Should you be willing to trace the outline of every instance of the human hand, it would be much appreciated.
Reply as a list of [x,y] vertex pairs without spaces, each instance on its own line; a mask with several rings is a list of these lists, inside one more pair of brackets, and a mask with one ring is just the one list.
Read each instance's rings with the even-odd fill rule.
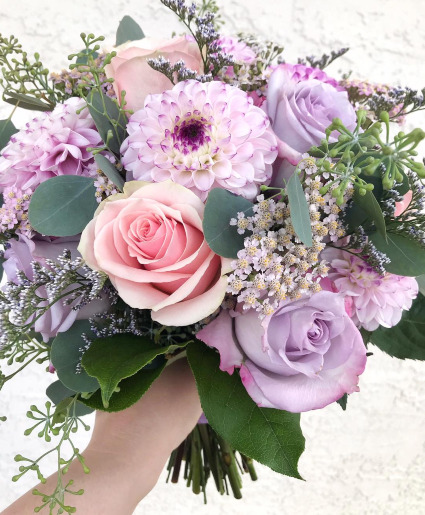
[[[73,462],[66,476],[74,480],[75,489],[83,488],[86,492],[81,496],[73,496],[65,497],[65,503],[76,507],[79,513],[86,515],[126,515],[132,513],[140,501],[154,486],[172,450],[177,447],[193,428],[201,414],[201,408],[193,376],[186,360],[180,359],[168,367],[154,383],[148,392],[134,405],[126,410],[115,413],[98,412],[92,437],[88,446],[83,454],[87,465],[90,469],[90,474],[86,475],[78,462]],[[23,515],[32,513],[39,500],[30,491],[5,510],[2,515]],[[35,488],[47,492],[56,481],[56,474],[48,478],[47,483]],[[46,508],[41,513],[49,512]]]

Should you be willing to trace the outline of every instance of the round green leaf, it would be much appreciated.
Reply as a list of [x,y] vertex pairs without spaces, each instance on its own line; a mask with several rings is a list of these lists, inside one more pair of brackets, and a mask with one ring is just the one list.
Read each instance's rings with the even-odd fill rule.
[[87,320],[77,320],[69,330],[57,335],[52,344],[51,353],[50,357],[53,365],[61,382],[70,389],[76,392],[93,392],[99,388],[98,381],[94,378],[89,376],[82,367],[77,373],[77,365],[80,363],[82,354],[80,350],[85,344],[81,336],[83,333],[91,335],[90,325]]
[[224,189],[216,188],[210,191],[207,201],[204,213],[203,226],[204,235],[208,245],[215,253],[221,256],[231,258],[236,258],[238,251],[244,247],[244,240],[246,236],[237,232],[236,226],[231,226],[230,223],[231,218],[237,218],[237,212],[244,212],[247,217],[253,215],[252,203],[244,198],[231,193]]
[[32,196],[29,208],[29,220],[32,227],[41,234],[51,236],[71,236],[81,233],[93,217],[94,213],[98,206],[95,196],[94,179],[80,176],[58,176],[41,183]]
[[134,19],[127,15],[122,18],[119,24],[116,35],[116,47],[128,41],[132,41],[139,40],[144,38],[144,34],[141,28]]

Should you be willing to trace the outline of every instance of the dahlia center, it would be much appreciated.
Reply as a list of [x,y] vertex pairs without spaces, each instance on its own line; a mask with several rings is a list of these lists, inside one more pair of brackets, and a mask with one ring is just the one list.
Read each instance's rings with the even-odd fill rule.
[[176,143],[179,144],[181,152],[185,154],[196,151],[205,144],[209,142],[210,138],[206,126],[202,121],[194,119],[190,119],[182,122],[174,131],[174,138]]

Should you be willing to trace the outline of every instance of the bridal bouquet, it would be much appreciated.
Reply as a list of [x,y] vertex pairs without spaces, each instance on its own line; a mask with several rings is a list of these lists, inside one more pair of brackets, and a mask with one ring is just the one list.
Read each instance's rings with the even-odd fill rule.
[[[241,497],[241,471],[256,479],[253,459],[284,475],[301,478],[296,466],[304,447],[299,414],[338,402],[345,411],[348,396],[360,390],[358,384],[374,345],[396,358],[425,359],[425,299],[421,292],[425,271],[425,168],[415,149],[425,136],[421,128],[403,132],[401,125],[409,113],[425,108],[424,92],[329,76],[323,69],[348,49],[287,63],[281,47],[249,35],[222,36],[222,23],[214,1],[188,5],[182,0],[161,0],[183,23],[187,33],[165,41],[146,38],[138,24],[126,15],[118,27],[115,47],[102,47],[103,37],[81,34],[83,50],[71,55],[69,69],[51,74],[36,55],[29,57],[15,37],[0,37],[3,100],[14,106],[10,118],[0,121],[0,231],[4,277],[0,298],[0,387],[35,360],[53,375],[45,407],[31,406],[27,413],[32,425],[27,431],[53,443],[59,466],[58,483],[55,491],[35,491],[42,506],[59,513],[76,511],[64,502],[64,492],[82,494],[66,473],[71,461],[77,458],[86,471],[89,466],[71,440],[77,428],[88,429],[83,417],[92,410],[120,411],[139,401],[171,360],[187,358],[194,375],[205,416],[171,457],[168,467],[172,481],[177,481],[184,461],[184,477],[195,493],[203,492],[210,477],[219,491]],[[41,458],[16,455],[19,469],[13,481],[33,470],[43,484]],[[18,130],[10,119],[16,108],[37,111],[32,120]]]

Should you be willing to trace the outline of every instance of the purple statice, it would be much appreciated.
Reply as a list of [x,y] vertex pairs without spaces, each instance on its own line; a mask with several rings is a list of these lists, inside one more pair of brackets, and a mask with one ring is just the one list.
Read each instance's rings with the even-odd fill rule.
[[28,237],[31,237],[32,230],[28,220],[28,213],[29,205],[32,193],[33,193],[31,189],[21,190],[13,186],[10,187],[6,187],[3,192],[3,204],[0,209],[0,233],[7,233],[15,231]]
[[95,147],[101,143],[101,138],[90,115],[83,99],[72,97],[62,104],[58,104],[52,112],[44,113],[27,123],[24,128],[12,136],[9,143],[4,149],[0,158],[0,191],[3,192],[6,187],[15,187],[22,191],[29,189],[33,190],[41,183],[55,176],[62,175],[84,175],[93,176],[94,155],[86,149],[90,147]]

